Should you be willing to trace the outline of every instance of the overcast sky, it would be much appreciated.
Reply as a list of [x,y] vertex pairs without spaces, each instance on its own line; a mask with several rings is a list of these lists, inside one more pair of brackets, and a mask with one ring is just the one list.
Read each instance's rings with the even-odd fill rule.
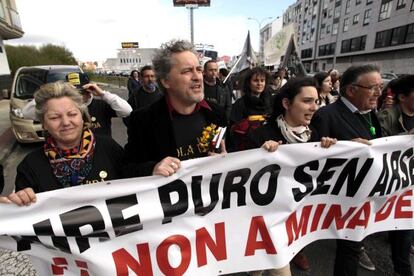
[[[15,0],[25,34],[22,39],[7,40],[6,44],[32,44],[39,45],[49,43],[65,46],[81,61],[104,61],[108,58],[116,57],[117,49],[121,48],[121,42],[139,42],[140,48],[157,48],[162,43],[174,38],[190,39],[189,14],[187,8],[173,7],[172,0],[118,0],[114,1],[102,0]],[[262,27],[271,20],[264,18],[282,16],[288,6],[292,4],[297,0],[211,0],[211,7],[199,7],[194,12],[195,43],[205,43],[214,45],[220,56],[225,55],[238,55],[242,49],[248,30],[251,32],[253,48],[257,51],[258,43],[259,23],[253,20],[247,20],[248,17],[256,18],[258,22],[262,21]]]

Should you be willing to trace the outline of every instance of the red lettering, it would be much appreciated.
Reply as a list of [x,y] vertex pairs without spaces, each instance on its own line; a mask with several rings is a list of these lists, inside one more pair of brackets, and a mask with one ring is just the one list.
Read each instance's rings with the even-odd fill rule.
[[[185,236],[179,235],[173,235],[164,240],[158,247],[156,253],[157,260],[160,270],[166,275],[183,275],[186,271],[190,263],[191,257],[191,247],[190,242]],[[180,249],[181,259],[181,263],[175,268],[170,265],[169,260],[168,251],[171,245],[177,245]]]
[[[256,250],[261,249],[265,249],[267,254],[275,254],[277,253],[273,243],[268,232],[266,225],[264,221],[263,216],[257,216],[252,218],[249,230],[247,242],[245,252],[245,256],[249,256],[254,255]],[[257,241],[257,234],[259,231],[262,241]]]
[[[410,207],[411,205],[411,200],[413,193],[412,189],[407,191],[401,194],[396,203],[395,214],[395,218],[398,219],[409,218],[413,218],[413,212],[411,211],[403,211],[402,208],[405,207]],[[411,197],[406,199],[405,198],[405,197]]]
[[391,212],[397,197],[396,195],[395,195],[391,197],[387,199],[387,200],[378,212],[376,213],[374,222],[375,221],[376,222],[384,220],[389,216]]
[[67,266],[68,264],[66,259],[64,258],[58,257],[54,257],[56,258],[52,258],[53,264],[51,265],[52,269],[53,276],[54,275],[63,275],[66,268],[66,270],[68,269]]
[[80,268],[80,276],[89,276],[89,274],[87,270],[88,270],[88,267],[87,262],[82,261],[78,260],[75,260],[76,265]]
[[365,202],[363,206],[358,210],[348,223],[347,228],[354,229],[357,227],[355,226],[362,226],[365,228],[367,227],[369,220],[370,213],[371,211],[371,207],[369,202]]
[[312,209],[312,205],[308,205],[308,206],[303,207],[300,219],[299,226],[298,224],[296,215],[296,211],[291,214],[288,218],[285,223],[286,230],[288,235],[288,245],[290,245],[293,241],[298,239],[299,237],[299,231],[301,236],[303,236],[306,234],[308,223],[309,217]]
[[196,230],[196,244],[197,260],[198,268],[207,264],[206,247],[210,248],[210,251],[218,261],[222,260],[227,259],[226,248],[225,230],[225,226],[224,222],[215,224],[215,231],[216,241],[214,241],[208,232],[204,227],[200,229]]
[[318,204],[313,218],[311,227],[310,232],[312,232],[316,231],[320,220],[322,213],[326,206],[326,204]]
[[342,216],[341,205],[334,204],[332,205],[331,205],[326,215],[321,229],[325,229],[329,228],[333,221],[335,220],[335,224],[337,229],[343,229],[346,221],[352,214],[356,208],[357,207],[352,207],[348,209],[348,210],[344,216]]
[[116,267],[117,275],[128,275],[128,268],[129,268],[138,275],[153,275],[148,242],[144,244],[137,244],[137,251],[139,259],[138,261],[132,256],[123,248],[115,251],[112,254],[114,262]]

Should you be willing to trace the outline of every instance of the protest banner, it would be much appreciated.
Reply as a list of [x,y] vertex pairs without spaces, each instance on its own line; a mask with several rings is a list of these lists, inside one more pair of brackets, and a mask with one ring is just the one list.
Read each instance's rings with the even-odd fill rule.
[[373,140],[371,146],[354,142],[342,141],[328,149],[321,148],[318,142],[280,146],[273,154],[261,149],[185,161],[179,171],[171,177],[151,177],[127,179],[63,189],[39,194],[37,202],[28,207],[19,207],[9,204],[1,204],[0,210],[0,247],[19,251],[29,255],[40,275],[215,275],[243,271],[283,267],[307,244],[320,239],[346,239],[358,241],[375,232],[404,229],[414,229],[413,202],[414,136],[407,135]]

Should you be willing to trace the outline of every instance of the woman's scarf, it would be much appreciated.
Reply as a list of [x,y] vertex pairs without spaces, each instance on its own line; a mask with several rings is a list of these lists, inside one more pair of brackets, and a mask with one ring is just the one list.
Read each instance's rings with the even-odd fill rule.
[[94,136],[91,130],[85,129],[82,134],[82,139],[78,147],[67,150],[58,149],[54,138],[49,135],[46,136],[46,140],[44,146],[44,151],[49,160],[53,173],[63,187],[75,186],[81,184],[91,171],[95,144]]
[[288,125],[286,121],[284,120],[283,115],[280,115],[276,120],[277,124],[280,129],[282,134],[286,140],[288,144],[309,142],[308,141],[310,140],[311,136],[311,131],[309,127],[307,126],[292,127]]
[[245,104],[247,109],[247,116],[250,115],[269,115],[271,112],[271,104],[270,93],[267,91],[263,91],[260,95],[259,97],[255,96],[250,93],[246,93],[244,97]]

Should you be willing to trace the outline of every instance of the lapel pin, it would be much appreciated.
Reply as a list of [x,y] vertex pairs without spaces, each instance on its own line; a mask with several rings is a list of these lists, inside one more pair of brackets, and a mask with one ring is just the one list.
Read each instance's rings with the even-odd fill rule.
[[104,180],[108,175],[106,171],[100,171],[99,174],[99,178],[100,176],[103,182]]

